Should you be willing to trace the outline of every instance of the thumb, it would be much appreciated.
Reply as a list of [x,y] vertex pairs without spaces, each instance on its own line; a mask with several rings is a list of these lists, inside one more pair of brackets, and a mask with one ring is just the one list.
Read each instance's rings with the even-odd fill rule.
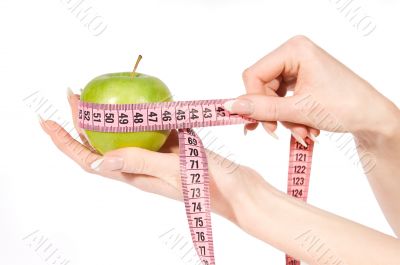
[[307,125],[307,121],[304,115],[300,112],[302,108],[298,108],[299,102],[301,102],[301,97],[299,96],[281,97],[251,94],[247,94],[241,96],[236,99],[228,101],[224,103],[224,108],[232,113],[244,115],[259,121],[284,121]]
[[103,157],[91,164],[91,168],[96,171],[105,173],[118,171],[124,173],[129,173],[153,176],[163,180],[176,187],[178,187],[179,175],[180,175],[179,158],[175,153],[159,153],[136,147],[129,147],[114,150],[106,153]]

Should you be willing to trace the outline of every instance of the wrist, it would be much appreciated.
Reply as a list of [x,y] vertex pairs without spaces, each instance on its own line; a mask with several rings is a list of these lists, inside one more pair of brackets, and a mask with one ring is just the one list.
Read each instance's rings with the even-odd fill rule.
[[363,147],[370,151],[377,151],[380,149],[390,147],[394,147],[396,143],[400,143],[400,111],[393,103],[389,102],[389,104],[385,104],[385,112],[376,111],[383,114],[378,117],[376,122],[372,124],[367,128],[361,131],[355,132],[354,135],[357,141],[363,145]]
[[390,160],[397,157],[400,152],[400,111],[395,107],[396,109],[387,112],[387,114],[382,116],[381,125],[372,125],[369,130],[365,130],[360,132],[354,133],[356,145],[360,162],[364,170],[364,173],[370,176],[374,175],[372,172],[382,167],[382,162]]
[[236,225],[246,232],[254,236],[258,237],[260,232],[260,225],[262,222],[263,226],[268,226],[274,211],[279,205],[281,191],[280,192],[266,182],[258,173],[251,169],[244,166],[239,172],[240,176],[238,176],[240,184],[234,197],[232,197],[231,202],[232,211],[234,216],[233,221]]

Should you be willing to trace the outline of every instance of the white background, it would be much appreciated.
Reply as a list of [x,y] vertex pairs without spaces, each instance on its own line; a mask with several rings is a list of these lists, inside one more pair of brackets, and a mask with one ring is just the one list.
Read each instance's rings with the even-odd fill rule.
[[[106,30],[97,38],[69,9],[73,2],[48,0],[30,1],[0,0],[0,67],[1,85],[0,214],[0,265],[22,264],[41,265],[51,263],[23,238],[34,232],[48,239],[71,264],[193,264],[180,259],[183,252],[165,245],[160,235],[171,229],[182,235],[186,241],[190,241],[183,204],[151,194],[147,194],[125,184],[86,173],[58,150],[40,128],[34,108],[27,106],[25,98],[37,90],[58,113],[53,117],[61,121],[71,121],[65,91],[69,85],[76,93],[93,77],[107,72],[130,71],[139,52],[144,56],[139,71],[156,76],[167,84],[177,100],[223,98],[234,97],[244,93],[240,72],[292,36],[299,34],[306,35],[370,82],[380,91],[399,105],[398,68],[400,42],[398,38],[400,5],[398,1],[354,1],[352,8],[359,8],[377,27],[368,37],[338,9],[334,1],[271,1],[217,0],[213,1],[153,0],[140,1],[126,0],[102,1],[86,0],[84,5],[100,15]],[[316,148],[309,198],[310,203],[383,232],[392,234],[375,200],[363,173],[327,135],[322,135]],[[242,126],[207,128],[218,139],[214,148],[224,144],[224,153],[233,153],[235,161],[256,168],[271,184],[285,191],[289,133],[281,127],[278,131],[279,141],[273,139],[260,129],[244,137]],[[221,217],[213,215],[213,223],[217,264],[284,264],[283,253],[249,236]]]

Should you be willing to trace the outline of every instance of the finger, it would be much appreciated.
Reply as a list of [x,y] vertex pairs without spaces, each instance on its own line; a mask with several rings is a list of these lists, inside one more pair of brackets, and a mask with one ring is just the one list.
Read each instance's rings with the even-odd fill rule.
[[127,147],[110,151],[103,155],[103,157],[91,164],[91,169],[104,173],[116,171],[127,173],[142,174],[156,177],[165,181],[170,184],[175,188],[179,188],[179,177],[180,175],[179,158],[177,154],[169,153],[159,153],[136,147]]
[[156,177],[145,175],[141,175],[125,173],[121,173],[121,177],[114,178],[121,181],[122,181],[131,185],[143,191],[152,193],[165,196],[177,200],[182,200],[182,194],[179,189],[167,183],[163,180]]
[[307,126],[300,124],[289,122],[282,122],[282,123],[286,128],[290,130],[293,137],[300,143],[304,146],[307,146],[305,140],[309,135],[309,130]]
[[[279,89],[280,79],[275,79],[270,82],[266,84],[261,83],[260,82],[259,87],[256,88],[252,86],[249,86],[246,82],[246,80],[244,80],[246,88],[247,93],[253,93],[258,92],[259,94],[274,95],[278,95],[274,92]],[[275,138],[277,138],[276,134],[273,132],[275,131],[277,127],[277,123],[272,121],[270,122],[265,122],[262,124],[264,129],[272,136]],[[247,132],[247,131],[251,131],[256,129],[258,123],[255,123],[251,124],[246,124],[244,128],[244,132],[246,136]]]
[[[274,92],[273,94],[277,94],[275,92],[279,89],[279,87],[281,82],[281,78],[279,77],[275,79],[274,79],[271,81],[265,84],[264,85],[264,91],[266,92],[270,91]],[[269,95],[269,93],[265,93],[268,95]]]
[[[85,170],[91,173],[100,173],[96,170],[93,170],[90,165],[94,162],[100,160],[101,156],[95,153],[93,153],[83,145],[71,137],[72,136],[54,121],[47,120],[40,123],[44,131],[49,135],[56,146],[65,154],[81,166]],[[164,181],[158,178],[146,175],[138,175],[116,172],[112,172],[104,176],[115,178],[115,179],[126,182],[144,191],[163,195],[176,200],[181,200],[181,193],[174,187],[173,187]]]
[[275,132],[277,128],[277,122],[262,122],[263,127],[266,132],[273,137],[273,138],[278,139],[278,137]]
[[308,128],[308,136],[312,141],[317,142],[318,142],[317,136],[320,134],[320,130],[313,128]]
[[256,129],[258,127],[258,123],[248,123],[244,125],[244,135],[246,135],[248,131],[252,131]]
[[[277,79],[274,79],[270,82],[264,85],[264,94],[268,96],[273,96],[277,97],[279,95],[275,92],[279,89],[280,83],[281,78]],[[263,127],[265,131],[273,137],[277,139],[278,138],[276,134],[275,135],[275,131],[277,127],[277,122],[275,121],[264,121],[266,122],[262,122]]]
[[[243,78],[246,88],[249,93],[260,93],[262,85],[269,82],[279,77],[283,77],[285,81],[292,78],[296,78],[301,68],[305,67],[314,55],[314,51],[318,50],[316,45],[306,37],[302,36],[295,36],[270,53],[265,56],[243,72]],[[293,84],[291,84],[287,87],[293,88]],[[302,65],[304,61],[306,64]]]
[[245,127],[249,130],[254,130],[258,127],[258,123],[257,122],[255,123],[249,123],[245,124]]
[[74,126],[77,131],[82,142],[89,150],[93,152],[97,152],[90,144],[86,135],[85,131],[79,127],[78,121],[77,116],[78,118],[78,105],[80,98],[81,97],[77,94],[73,94],[73,93],[69,87],[67,90],[67,96],[68,100],[71,110],[72,118]]
[[244,74],[243,79],[247,94],[263,94],[267,88],[273,91],[277,91],[279,87],[281,79],[281,77],[278,77],[266,83],[261,80],[256,81],[252,81],[254,80],[247,78]]
[[301,96],[281,97],[258,95],[242,95],[236,99],[225,102],[224,107],[230,112],[248,116],[259,121],[286,121],[310,126],[310,121],[303,116],[297,108],[298,103],[302,98]]
[[309,133],[315,136],[315,137],[319,136],[320,132],[320,130],[316,129],[311,127],[310,129],[309,127]]
[[167,139],[161,148],[158,152],[165,153],[179,153],[178,134],[177,130],[173,129],[174,130],[171,130]]
[[285,78],[281,83],[279,88],[277,92],[281,97],[282,95],[280,94],[284,94],[285,95],[287,91],[294,91],[295,88],[297,83],[297,78]]
[[[259,94],[276,95],[275,93],[279,88],[281,78],[279,77],[268,82],[266,84],[260,80],[255,80],[255,81],[250,78],[249,80],[246,75],[247,74],[243,74],[243,79],[247,93],[254,94],[254,93]],[[277,138],[276,134],[273,132],[275,131],[277,127],[277,123],[275,122],[263,122],[262,124],[264,129],[272,136],[275,138]],[[253,123],[255,124],[246,124],[244,128],[244,133],[246,136],[247,132],[247,131],[256,129],[258,123]]]
[[262,58],[250,67],[245,70],[242,75],[245,85],[249,92],[254,93],[259,93],[262,89],[263,84],[268,83],[282,75],[283,76],[295,76],[297,75],[299,63],[296,56],[292,56],[294,51],[288,47],[293,41],[289,41],[276,49]]
[[41,125],[43,129],[51,138],[54,144],[65,154],[81,166],[85,170],[89,172],[95,173],[90,166],[94,161],[98,160],[101,156],[95,153],[91,152],[88,148],[77,141],[65,130],[60,125],[53,121],[49,120],[45,121],[41,121]]
[[288,89],[287,86],[285,86],[282,82],[279,88],[278,88],[276,92],[277,96],[281,97],[285,97],[287,93]]
[[[305,141],[303,141],[308,135],[309,137],[309,131],[308,127],[303,125],[289,122],[282,122],[283,125],[290,130],[292,134],[297,140],[303,144],[305,144]],[[285,96],[287,91],[293,89],[296,84],[297,80],[298,79],[294,76],[279,76],[281,77],[279,85],[279,87],[272,95],[283,97]]]
[[[83,145],[71,137],[70,134],[54,121],[48,120],[46,121],[41,121],[41,125],[44,131],[49,135],[56,146],[65,154],[81,166],[87,172],[100,174],[101,172],[92,169],[91,165],[92,163],[101,159],[100,155],[93,153]],[[177,188],[170,185],[163,180],[152,176],[137,174],[137,175],[118,172],[105,172],[108,174],[102,174],[102,175],[126,182],[144,191],[163,195],[173,199],[180,200],[182,199],[180,194],[177,190]]]
[[78,114],[78,103],[80,99],[80,97],[78,94],[74,94],[70,88],[68,88],[67,91],[67,97],[71,110],[72,117],[73,121],[75,127],[78,132],[83,131],[79,128],[77,120]]

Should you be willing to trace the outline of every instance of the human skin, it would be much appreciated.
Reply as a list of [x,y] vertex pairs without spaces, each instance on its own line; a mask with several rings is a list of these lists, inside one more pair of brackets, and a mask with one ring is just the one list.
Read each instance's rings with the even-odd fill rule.
[[[315,137],[322,130],[346,131],[352,133],[357,141],[363,142],[363,150],[373,153],[376,162],[374,167],[367,172],[369,180],[385,215],[396,234],[400,236],[400,193],[395,192],[400,186],[399,165],[396,160],[400,155],[400,110],[370,85],[309,40],[302,36],[293,38],[249,68],[244,73],[245,86],[248,94],[238,97],[242,101],[231,102],[226,105],[231,111],[251,116],[262,122],[264,127],[272,134],[275,129],[278,120],[295,133],[296,137],[303,139],[312,133]],[[400,259],[400,240],[333,214],[291,197],[269,185],[257,172],[247,166],[232,164],[225,168],[221,162],[224,158],[208,150],[206,152],[209,162],[211,202],[212,211],[226,218],[248,233],[309,264],[345,264],[350,265],[397,264]],[[154,152],[138,148],[123,148],[106,153],[102,156],[90,149],[83,136],[84,145],[75,140],[59,125],[53,121],[41,121],[42,127],[58,148],[88,172],[126,182],[144,191],[154,193],[178,200],[182,200],[179,168],[179,151],[176,131],[172,132],[160,152]],[[295,103],[310,94],[340,121],[341,127],[334,128],[307,118]],[[75,124],[79,95],[68,95]],[[287,90],[294,90],[294,97],[283,97]],[[255,128],[255,124],[250,124],[245,127],[250,130]],[[375,107],[371,111],[371,103]],[[357,115],[361,111],[365,115]],[[80,133],[82,129],[75,127]]]
[[[316,129],[337,132],[348,132],[352,133],[357,144],[359,155],[368,154],[370,159],[361,161],[372,188],[387,219],[396,234],[400,237],[400,202],[400,194],[398,190],[400,186],[400,178],[398,158],[400,157],[400,113],[396,105],[382,95],[367,82],[354,73],[304,36],[298,36],[291,39],[276,50],[266,56],[244,71],[243,76],[247,93],[234,102],[227,102],[228,108],[233,112],[247,115],[259,121],[265,121],[267,131],[275,131],[277,119],[303,139]],[[329,114],[332,122],[321,120],[327,116],[322,114],[319,119],[312,108],[316,106],[317,102],[317,110]],[[287,90],[293,90],[293,96],[287,97],[279,97],[286,94]],[[251,125],[247,125],[249,129],[253,129]],[[288,83],[282,80],[290,80]]]

